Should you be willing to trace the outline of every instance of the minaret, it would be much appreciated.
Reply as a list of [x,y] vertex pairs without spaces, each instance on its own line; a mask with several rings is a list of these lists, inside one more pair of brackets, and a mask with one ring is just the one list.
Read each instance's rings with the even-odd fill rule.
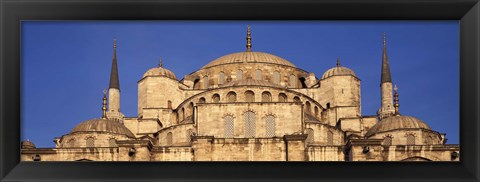
[[381,85],[380,83],[381,91],[381,107],[377,113],[379,118],[382,119],[386,117],[388,117],[394,114],[395,112],[393,105],[392,85],[392,81],[391,76],[388,60],[387,52],[386,47],[386,36],[384,32],[383,34],[383,52],[382,59],[381,80]]
[[122,121],[123,119],[123,115],[120,111],[120,89],[119,82],[118,69],[117,62],[116,49],[117,45],[116,42],[116,38],[114,38],[113,53],[112,68],[111,66],[110,82],[108,92],[108,109],[107,118],[114,120]]

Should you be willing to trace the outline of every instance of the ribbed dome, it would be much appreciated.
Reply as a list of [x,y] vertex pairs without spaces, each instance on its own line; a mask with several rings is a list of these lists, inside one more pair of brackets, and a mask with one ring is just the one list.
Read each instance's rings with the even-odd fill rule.
[[269,63],[283,65],[294,67],[295,67],[295,65],[288,61],[272,54],[261,52],[237,52],[220,57],[204,66],[203,68],[211,67],[213,66],[232,63],[240,63],[244,62],[253,63]]
[[353,70],[350,69],[346,67],[338,66],[336,67],[334,67],[328,70],[323,74],[322,79],[324,79],[332,76],[347,75],[351,75],[356,77],[356,75]]
[[28,140],[24,141],[22,141],[21,144],[21,148],[23,149],[32,148],[36,148],[35,144],[32,142]]
[[171,71],[165,68],[161,67],[155,67],[157,68],[152,68],[147,71],[143,76],[142,78],[144,78],[148,76],[164,76],[173,79],[177,80],[177,79],[174,73]]
[[97,119],[93,119],[85,121],[79,124],[74,128],[72,130],[70,133],[79,132],[105,132],[115,134],[125,135],[132,138],[135,138],[134,134],[127,128],[122,124],[116,121],[114,121],[106,119],[96,118]]
[[276,87],[280,87],[282,86],[266,81],[262,80],[248,79],[242,79],[244,80],[239,80],[226,83],[222,85],[219,86],[221,87],[238,86],[265,86]]
[[426,129],[431,130],[431,128],[425,123],[419,119],[414,117],[408,116],[392,116],[382,120],[372,127],[366,134],[367,137],[373,135],[377,133],[394,130],[397,129]]

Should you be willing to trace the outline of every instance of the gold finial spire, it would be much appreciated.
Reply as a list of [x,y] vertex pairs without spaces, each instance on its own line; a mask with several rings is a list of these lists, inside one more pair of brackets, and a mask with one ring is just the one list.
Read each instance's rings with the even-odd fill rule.
[[397,116],[400,115],[399,110],[399,99],[398,97],[399,95],[397,91],[398,91],[398,88],[395,84],[394,89],[395,93],[394,96],[394,100],[395,114],[393,115]]
[[340,67],[340,58],[338,57],[337,59],[336,66],[339,67]]
[[104,96],[103,94],[102,112],[102,119],[106,119],[107,101],[106,95],[107,91],[105,88],[103,91]]
[[160,58],[159,63],[159,67],[163,67],[163,62],[162,58]]
[[252,48],[251,39],[251,30],[249,24],[247,27],[247,36],[246,38],[247,42],[246,46],[247,50],[245,51],[250,52],[251,52],[251,46]]

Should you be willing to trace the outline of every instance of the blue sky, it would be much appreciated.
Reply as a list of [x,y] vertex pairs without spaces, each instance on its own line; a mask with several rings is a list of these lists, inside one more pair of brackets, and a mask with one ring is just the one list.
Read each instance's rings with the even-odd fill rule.
[[158,65],[160,56],[163,60],[163,65],[174,72],[179,79],[217,58],[230,53],[245,51],[246,25],[252,25],[252,50],[274,54],[288,60],[300,68],[313,73],[319,78],[328,69],[335,66],[337,57],[340,57],[342,65],[353,69],[361,81],[362,111],[363,115],[374,115],[380,105],[380,76],[383,32],[387,33],[387,47],[393,83],[398,86],[400,97],[400,114],[421,118],[433,129],[442,133],[447,133],[448,143],[459,144],[459,21],[453,21],[70,21],[24,21],[22,25],[22,65],[21,138],[31,140],[39,147],[54,147],[53,138],[66,134],[79,123],[85,120],[101,117],[102,90],[108,87],[113,48],[113,37],[117,37],[117,52],[121,93],[121,111],[129,117],[137,117],[137,82],[147,70]]

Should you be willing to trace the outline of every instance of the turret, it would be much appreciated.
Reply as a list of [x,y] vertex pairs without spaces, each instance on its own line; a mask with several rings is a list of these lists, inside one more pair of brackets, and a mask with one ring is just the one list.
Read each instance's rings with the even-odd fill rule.
[[378,116],[380,120],[386,117],[388,117],[394,114],[395,110],[393,106],[392,84],[392,82],[391,75],[389,65],[387,53],[386,48],[386,37],[384,32],[383,37],[383,51],[382,60],[381,77],[381,81],[380,85],[381,89],[381,108],[378,110],[377,115]]

